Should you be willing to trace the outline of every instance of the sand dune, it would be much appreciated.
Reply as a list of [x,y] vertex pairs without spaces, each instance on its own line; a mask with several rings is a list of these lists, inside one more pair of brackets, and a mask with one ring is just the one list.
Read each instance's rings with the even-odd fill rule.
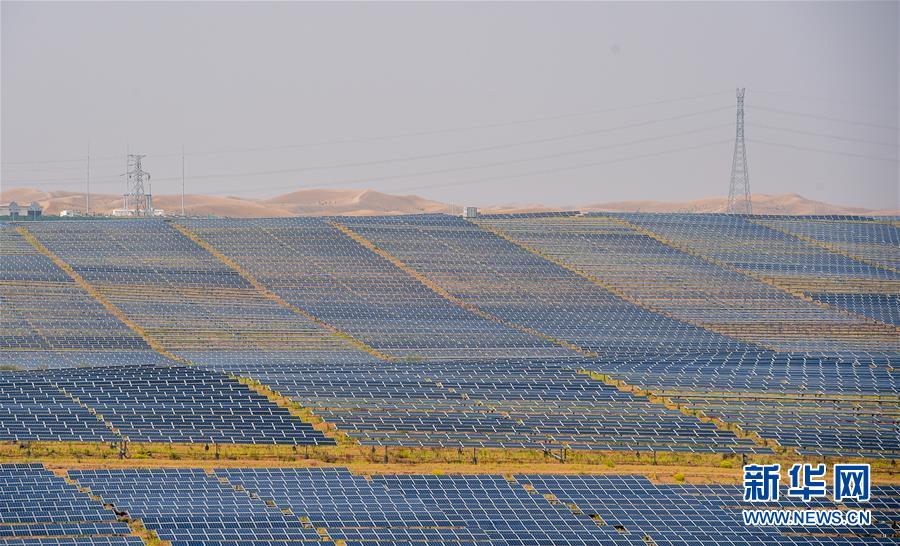
[[295,215],[352,214],[388,214],[411,213],[448,212],[448,205],[413,195],[405,195],[401,196],[382,193],[370,190],[332,190],[310,189],[289,193],[265,200],[264,203],[291,211]]
[[[831,204],[807,199],[795,193],[773,195],[755,194],[751,196],[754,214],[788,214],[805,215],[824,214],[895,215],[899,213],[897,209],[876,210]],[[585,211],[642,212],[725,212],[727,205],[727,197],[722,196],[683,202],[639,201],[610,202],[583,206],[579,209]]]
[[[448,212],[448,205],[411,195],[405,196],[391,195],[369,190],[319,190],[311,189],[294,192],[263,200],[242,197],[224,196],[185,195],[185,213],[191,216],[250,217],[277,217],[338,214],[357,215],[369,214],[373,215],[433,212]],[[60,191],[49,192],[27,188],[11,188],[0,193],[0,202],[17,201],[20,205],[38,201],[49,215],[58,215],[61,210],[71,209],[85,211],[85,193]],[[122,196],[109,194],[91,194],[91,210],[95,213],[109,214],[115,209],[122,207]],[[170,215],[181,214],[181,195],[154,195],[154,206]]]
[[[369,190],[321,189],[305,189],[265,199],[227,196],[185,195],[185,212],[191,216],[252,217],[278,217],[320,215],[372,215],[451,212],[449,205],[414,195],[394,195]],[[796,194],[781,194],[777,195],[755,194],[753,198],[754,213],[763,214],[864,214],[899,215],[899,210],[874,210],[836,205],[810,200]],[[727,200],[724,196],[683,202],[643,201],[611,202],[569,207],[565,210],[636,212],[724,212]],[[17,201],[20,205],[38,201],[49,215],[57,215],[61,210],[72,209],[83,211],[85,207],[85,194],[80,192],[48,191],[19,187],[0,192],[0,202]],[[122,196],[109,194],[91,194],[91,209],[96,213],[110,214],[112,210],[122,206]],[[485,213],[507,213],[564,210],[539,204],[490,206],[480,208]],[[170,215],[181,214],[181,195],[159,195],[154,197],[154,205]]]

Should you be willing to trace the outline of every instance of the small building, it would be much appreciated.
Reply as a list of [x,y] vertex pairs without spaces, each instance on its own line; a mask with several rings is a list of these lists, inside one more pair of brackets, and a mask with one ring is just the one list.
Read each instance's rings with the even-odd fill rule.
[[81,210],[74,209],[64,209],[66,210],[61,210],[59,216],[62,217],[78,217],[83,215]]
[[475,207],[465,207],[463,211],[463,218],[474,218],[478,217],[478,209]]
[[[134,209],[114,209],[112,212],[112,216],[117,217],[135,217],[139,216]],[[154,217],[161,217],[165,216],[165,209],[152,209],[150,215]],[[140,217],[144,217],[141,214]]]
[[11,218],[18,218],[21,210],[19,205],[14,201],[7,204],[0,205],[0,216],[7,216]]
[[35,201],[31,203],[28,207],[27,212],[28,217],[33,219],[42,216],[43,209],[39,203]]

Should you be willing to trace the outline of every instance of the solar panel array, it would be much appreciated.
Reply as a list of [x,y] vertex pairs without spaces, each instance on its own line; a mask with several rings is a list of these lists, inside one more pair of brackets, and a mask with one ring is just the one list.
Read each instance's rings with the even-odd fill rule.
[[102,351],[126,352],[128,356],[149,348],[141,338],[105,311],[100,304],[83,291],[66,273],[38,251],[11,226],[5,225],[0,228],[0,305],[3,311],[0,315],[0,345],[3,349],[0,364],[20,363],[25,366],[40,366],[45,354],[57,354],[61,351],[89,354]]
[[[590,351],[605,352],[649,347],[664,352],[678,352],[693,349],[737,350],[745,345],[699,327],[649,311],[622,298],[563,267],[525,250],[460,218],[441,215],[411,216],[364,218],[347,218],[340,221],[426,276],[455,296],[507,321],[525,326]],[[546,221],[572,222],[570,216],[520,219],[540,229]],[[553,233],[554,245],[559,245],[559,234]]]
[[[548,495],[571,508],[579,518],[592,519],[605,525],[620,528],[629,533],[649,537],[656,545],[719,544],[811,544],[834,545],[895,543],[898,537],[896,528],[900,511],[900,498],[895,487],[880,487],[873,490],[873,499],[879,499],[878,509],[873,510],[873,525],[842,528],[838,533],[835,528],[811,526],[795,527],[756,527],[744,525],[740,510],[767,507],[817,509],[840,509],[839,505],[826,500],[814,499],[810,502],[784,500],[763,505],[753,505],[743,502],[741,487],[728,485],[657,485],[640,476],[517,475],[515,480],[532,488],[539,494]],[[869,507],[864,503],[847,502],[845,508]]]
[[900,268],[900,257],[896,251],[900,243],[900,230],[885,221],[874,221],[857,218],[812,218],[777,217],[758,219],[756,223],[781,231],[817,246],[842,254],[855,261],[874,266],[876,270],[884,271],[884,275],[872,275],[870,270],[866,275],[845,276],[838,282],[830,282],[819,287],[808,286],[805,292],[812,298],[834,307],[876,319],[887,324],[900,325],[900,288],[897,275],[888,275],[889,271],[896,274]]
[[444,509],[417,499],[410,499],[364,477],[355,476],[345,469],[216,469],[215,474],[271,503],[278,508],[289,509],[293,514],[300,515],[316,528],[325,528],[329,537],[334,540],[343,540],[349,543],[362,542],[433,542],[470,543],[485,542],[485,535],[470,530],[465,519],[446,517]]
[[496,357],[540,357],[568,355],[569,351],[554,344],[472,314],[442,298],[382,257],[363,247],[321,218],[287,218],[240,221],[188,221],[184,224],[259,280],[280,297],[386,354],[398,358],[431,359],[454,359]]
[[[0,225],[0,296],[3,304],[0,367],[58,370],[2,376],[9,405],[0,410],[0,439],[108,440],[110,435],[144,441],[268,443],[327,443],[324,437],[224,374],[250,376],[299,402],[363,444],[441,447],[545,447],[740,453],[769,450],[708,423],[616,389],[576,372],[586,370],[663,395],[686,409],[740,425],[742,429],[809,454],[899,457],[900,407],[895,369],[900,355],[900,333],[894,319],[900,295],[898,227],[887,220],[855,217],[745,217],[712,215],[591,214],[557,213],[486,216],[472,222],[444,215],[350,218],[34,222]],[[96,372],[65,369],[97,366]]]
[[36,441],[40,440],[59,441],[115,441],[119,438],[86,408],[79,404],[50,381],[40,377],[25,380],[21,380],[21,374],[8,372],[0,372],[0,441]]
[[125,315],[170,352],[235,350],[248,351],[282,350],[325,351],[347,349],[346,344],[320,326],[264,297],[241,276],[160,219],[130,222],[89,222],[29,224],[29,228],[44,245],[67,263]]
[[0,543],[11,546],[16,545],[42,546],[59,545],[127,546],[144,544],[139,536],[131,536],[131,530],[126,523],[117,520],[116,514],[66,482],[64,478],[55,475],[38,464],[0,465]]
[[[174,545],[277,544],[343,541],[346,545],[405,544],[481,544],[524,545],[533,544],[686,545],[700,544],[867,545],[896,544],[900,494],[898,487],[873,487],[871,503],[846,502],[838,506],[825,499],[808,503],[786,500],[778,505],[824,509],[871,508],[873,525],[837,529],[824,527],[747,527],[741,519],[741,509],[748,508],[737,485],[659,485],[637,475],[390,475],[359,476],[340,468],[223,468],[217,469],[165,468],[151,469],[69,470],[67,476],[129,520],[141,520],[143,526]],[[28,501],[4,504],[0,528],[10,531],[14,524],[65,525],[75,517],[84,518],[81,529],[104,531],[122,529],[100,505],[40,467],[0,466],[0,488],[22,494],[21,474],[27,474]]]
[[225,375],[196,368],[168,366],[122,366],[118,367],[95,367],[37,372],[0,372],[0,400],[9,403],[0,407],[0,439],[18,441],[36,440],[65,441],[115,441],[124,439],[140,442],[330,445],[335,442],[259,394]]
[[[562,218],[490,219],[479,222],[597,279],[601,284],[653,310],[734,338],[783,351],[821,351],[862,352],[900,349],[895,330],[875,321],[817,305],[746,273],[752,273],[786,288],[797,288],[797,283],[787,283],[787,272],[793,269],[796,276],[808,276],[810,284],[822,281],[819,277],[836,276],[843,285],[852,279],[837,277],[838,272],[877,278],[891,274],[823,250],[740,217],[724,215],[694,215],[625,214],[604,216],[596,215]],[[883,293],[890,293],[890,285],[881,284]],[[900,292],[899,283],[893,291]]]
[[580,216],[500,216],[481,219],[476,223],[519,245],[560,264],[647,309],[744,342],[741,346],[661,351],[653,349],[606,351],[585,367],[668,396],[680,406],[738,425],[744,430],[812,455],[858,455],[894,458],[900,456],[900,405],[895,370],[900,357],[900,331],[886,317],[884,309],[871,313],[828,304],[820,295],[863,286],[894,310],[900,290],[898,273],[890,265],[899,254],[897,228],[871,219],[752,218],[721,215],[599,214]]
[[421,500],[440,507],[445,514],[466,522],[486,535],[488,541],[493,544],[597,544],[646,545],[640,537],[624,535],[609,527],[605,528],[595,525],[592,521],[575,518],[565,506],[551,504],[541,496],[529,493],[518,484],[496,475],[448,476],[405,475],[373,476],[375,482],[385,484],[388,489],[398,491],[408,498]]
[[[900,273],[829,250],[765,225],[766,221],[725,215],[710,215],[690,221],[678,216],[667,218],[656,215],[622,215],[625,219],[650,230],[669,241],[746,274],[771,283],[785,290],[806,295],[844,290],[851,286],[868,285],[876,292],[887,295],[900,293]],[[816,333],[818,324],[802,323],[809,329],[802,331],[809,344],[800,343],[797,347],[810,351],[832,350],[859,353],[898,350],[897,330],[874,318],[844,312],[848,322],[843,328],[831,327],[830,337]],[[870,243],[879,245],[887,253],[897,253],[897,246],[889,240],[872,237]],[[897,232],[896,228],[885,226],[890,231]],[[848,311],[839,307],[828,308]]]
[[365,445],[436,447],[528,448],[532,449],[559,448],[604,450],[748,453],[772,451],[712,425],[634,396],[572,371],[567,362],[499,360],[495,361],[410,363],[404,362],[381,363],[363,362],[305,363],[266,360],[250,364],[235,362],[229,371],[256,379],[313,410],[317,415]]
[[121,512],[125,512],[133,519],[138,519],[161,539],[176,545],[219,545],[250,542],[273,545],[320,540],[316,530],[303,524],[297,516],[286,514],[247,494],[221,482],[201,469],[127,469],[123,470],[74,470],[69,472],[69,476]]
[[707,416],[739,424],[745,432],[754,432],[763,437],[777,439],[780,445],[797,448],[799,454],[834,456],[863,456],[875,458],[896,458],[900,452],[900,409],[895,398],[876,399],[863,397],[853,398],[819,395],[778,398],[731,393],[726,395],[700,394],[671,398],[673,402],[687,408],[701,411]]

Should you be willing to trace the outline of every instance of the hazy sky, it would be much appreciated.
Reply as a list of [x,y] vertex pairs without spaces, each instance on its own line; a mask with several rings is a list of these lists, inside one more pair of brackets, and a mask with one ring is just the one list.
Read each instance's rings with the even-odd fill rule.
[[794,192],[824,201],[879,208],[898,207],[898,131],[900,103],[900,14],[897,3],[428,3],[2,3],[2,185],[83,191],[89,145],[93,158],[93,191],[121,194],[124,151],[146,153],[155,194],[180,192],[181,146],[186,146],[187,192],[269,196],[303,187],[347,187],[416,194],[460,204],[542,203],[559,206],[628,199],[688,199],[727,194],[734,139],[734,87],[746,86],[751,188],[760,193]]

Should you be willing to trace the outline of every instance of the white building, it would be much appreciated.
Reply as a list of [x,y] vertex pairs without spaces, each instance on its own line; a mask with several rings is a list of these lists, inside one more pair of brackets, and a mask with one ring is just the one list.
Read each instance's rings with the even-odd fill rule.
[[[112,211],[112,216],[117,217],[131,217],[136,216],[134,209],[116,209]],[[152,209],[152,216],[157,217],[161,217],[166,215],[164,209]]]
[[34,218],[38,217],[42,215],[43,209],[39,203],[33,201],[31,204],[24,208],[14,201],[7,204],[0,205],[0,216],[7,216],[14,219],[27,215],[27,217]]
[[0,205],[0,216],[8,216],[12,218],[18,217],[20,213],[20,206],[14,201],[7,204]]

